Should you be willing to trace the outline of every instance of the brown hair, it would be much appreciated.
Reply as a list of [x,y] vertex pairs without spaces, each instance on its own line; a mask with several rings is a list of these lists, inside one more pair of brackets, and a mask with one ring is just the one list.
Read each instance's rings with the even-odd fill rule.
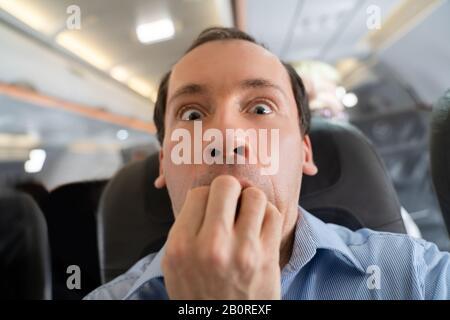
[[[300,128],[303,135],[308,134],[310,125],[310,113],[306,91],[302,80],[293,67],[289,64],[282,62],[288,73],[293,91],[297,107],[300,123]],[[234,28],[214,27],[203,30],[185,53],[186,54],[195,48],[210,41],[227,40],[242,40],[251,42],[265,48],[262,44],[258,43],[253,37],[244,32]],[[161,80],[155,105],[153,118],[157,131],[157,138],[162,145],[165,131],[164,120],[165,115],[169,80],[172,71],[167,72]]]

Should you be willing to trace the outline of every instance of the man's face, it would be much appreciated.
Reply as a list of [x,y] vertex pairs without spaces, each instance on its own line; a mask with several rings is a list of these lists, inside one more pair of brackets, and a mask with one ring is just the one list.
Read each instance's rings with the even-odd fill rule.
[[[316,168],[313,163],[309,138],[301,135],[299,124],[299,117],[288,73],[277,57],[258,45],[243,40],[209,41],[186,54],[173,68],[169,82],[165,120],[165,135],[160,156],[161,160],[160,170],[169,192],[176,217],[184,202],[188,190],[201,185],[209,185],[216,176],[227,174],[235,176],[243,186],[255,186],[264,191],[269,199],[283,214],[292,209],[296,211],[300,189],[302,174],[315,174]],[[272,175],[263,175],[260,170],[263,166],[260,160],[253,164],[205,164],[175,164],[172,157],[172,150],[180,141],[172,141],[171,137],[174,130],[187,129],[194,138],[194,123],[201,119],[203,132],[213,128],[219,130],[223,135],[225,144],[227,129],[253,129],[260,133],[260,129],[267,129],[269,144],[278,143],[276,150],[279,161],[276,172]],[[270,141],[271,129],[279,130],[279,141]],[[244,145],[244,156],[248,156],[249,150],[258,153],[254,146]],[[215,156],[228,156],[226,149],[215,150]],[[202,151],[211,142],[203,141]],[[192,155],[195,150],[192,141]],[[234,141],[237,147],[240,141]],[[270,150],[272,146],[264,146]],[[256,148],[262,148],[259,143]]]

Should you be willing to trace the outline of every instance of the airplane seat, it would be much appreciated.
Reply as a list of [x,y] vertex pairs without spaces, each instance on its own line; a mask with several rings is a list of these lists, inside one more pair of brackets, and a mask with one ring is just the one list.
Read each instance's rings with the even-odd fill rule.
[[[61,186],[51,191],[46,205],[45,212],[48,226],[50,246],[52,254],[53,286],[53,296],[55,300],[77,300],[82,298],[101,284],[100,279],[97,239],[96,214],[101,193],[107,181],[92,181],[72,183]],[[69,289],[66,283],[68,278],[74,271],[67,272],[70,265],[77,265],[80,269],[81,289]]]
[[450,89],[434,104],[431,120],[430,154],[431,162],[431,170],[432,178],[435,189],[441,209],[443,217],[446,223],[447,231],[450,231]]
[[101,198],[97,217],[98,227],[98,238],[101,275],[103,283],[108,282],[125,271],[134,263],[144,256],[161,248],[165,241],[169,230],[173,222],[173,216],[169,197],[166,189],[161,190],[154,187],[153,182],[158,175],[159,169],[159,154],[155,153],[146,159],[133,162],[123,167],[109,182]]
[[14,190],[16,190],[24,193],[30,195],[42,211],[43,211],[49,196],[49,192],[43,184],[39,182],[33,181],[24,181],[14,185]]
[[364,135],[353,125],[342,122],[323,120],[319,118],[313,118],[310,135],[313,151],[314,160],[319,169],[317,176],[303,176],[303,180],[300,199],[301,206],[325,222],[339,224],[354,230],[365,228],[381,231],[401,233],[406,233],[401,213],[401,206],[391,180],[388,175],[383,162],[376,152],[374,147]]
[[[359,131],[350,125],[314,119],[310,134],[313,144],[314,158],[322,172],[314,177],[304,177],[301,205],[307,210],[328,222],[336,223],[355,229],[366,227],[384,231],[405,232],[398,199],[381,161],[368,141]],[[128,270],[138,260],[148,254],[159,250],[164,243],[173,220],[169,196],[166,189],[158,190],[152,185],[159,172],[159,159],[157,153],[144,160],[130,164],[121,169],[109,182],[101,198],[98,214],[98,236],[101,274],[103,283],[107,282]]]
[[1,276],[0,285],[0,300],[48,300],[52,299],[51,290],[51,275],[50,256],[46,222],[41,210],[30,196],[21,192],[7,190],[0,192],[0,272]]

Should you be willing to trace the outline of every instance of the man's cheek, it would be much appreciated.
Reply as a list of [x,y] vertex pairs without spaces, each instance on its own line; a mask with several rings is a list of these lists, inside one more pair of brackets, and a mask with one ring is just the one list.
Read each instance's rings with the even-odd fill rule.
[[190,188],[191,182],[191,175],[186,165],[176,165],[172,163],[170,159],[165,159],[164,162],[165,177],[167,189],[171,200],[173,209],[175,214],[180,211],[184,203],[187,192]]
[[259,135],[258,152],[258,158],[260,159],[261,167],[261,175],[266,176],[271,176],[277,174],[279,169],[280,149],[280,131],[281,130],[277,129],[264,130],[265,135]]
[[303,148],[301,136],[298,134],[285,134],[280,138],[279,153],[280,157],[279,160],[280,166],[280,170],[286,170],[290,173],[294,173],[290,170],[301,170],[302,156],[303,152]]

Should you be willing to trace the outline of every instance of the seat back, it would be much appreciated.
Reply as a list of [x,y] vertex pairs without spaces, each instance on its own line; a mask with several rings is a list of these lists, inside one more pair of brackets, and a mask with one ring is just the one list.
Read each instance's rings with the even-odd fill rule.
[[433,182],[448,232],[450,229],[450,90],[448,90],[443,97],[438,100],[434,106],[431,123],[430,151],[431,155],[431,170]]
[[374,147],[362,133],[352,125],[342,122],[337,122],[315,119],[312,124],[312,130],[310,135],[315,162],[319,170],[316,176],[304,176],[302,186],[300,200],[301,206],[325,222],[339,224],[355,230],[365,227],[375,230],[402,233],[406,233],[401,214],[401,206],[391,180],[381,159],[376,152]]
[[[54,299],[77,300],[82,298],[101,284],[100,277],[97,238],[97,231],[96,214],[100,197],[107,181],[87,181],[67,184],[57,188],[50,193],[44,212],[47,220],[52,258],[53,293]],[[66,283],[69,276],[66,269],[72,265],[79,266],[81,273],[81,289],[69,289]]]
[[131,163],[122,168],[108,184],[101,198],[98,216],[98,239],[102,281],[107,282],[127,270],[130,266],[148,253],[158,251],[164,243],[168,232],[173,222],[173,216],[169,197],[166,189],[162,190],[156,189],[153,184],[159,172],[159,163],[157,153],[144,160]]
[[30,196],[20,192],[2,191],[0,197],[0,299],[27,299],[38,300],[51,299],[51,277],[50,256],[46,223],[41,210]]

